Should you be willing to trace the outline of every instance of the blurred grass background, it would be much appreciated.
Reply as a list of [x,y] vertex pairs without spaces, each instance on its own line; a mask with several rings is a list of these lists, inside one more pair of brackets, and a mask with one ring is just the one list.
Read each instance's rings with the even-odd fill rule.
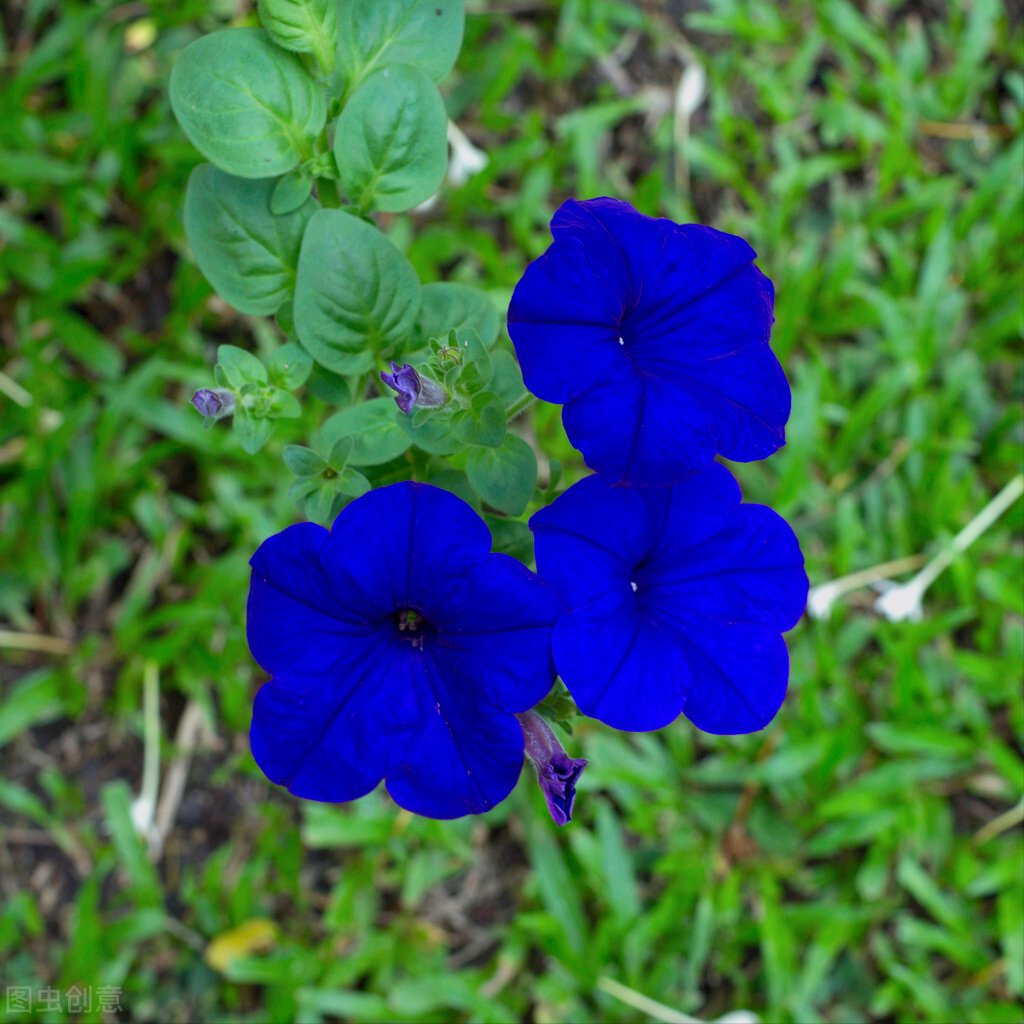
[[[262,539],[298,518],[279,453],[325,413],[316,401],[257,458],[246,458],[226,428],[205,432],[186,397],[208,381],[216,343],[272,349],[274,330],[226,308],[189,260],[180,221],[185,179],[198,157],[171,118],[165,87],[174,56],[198,34],[255,17],[243,2],[7,0],[0,20],[0,987],[120,986],[121,1020],[669,1022],[748,1009],[767,1022],[1017,1022],[1024,1016],[1024,772],[1022,502],[1018,503],[930,588],[921,623],[883,621],[863,589],[791,632],[792,690],[778,718],[761,734],[735,738],[700,735],[683,719],[656,734],[624,735],[586,721],[567,744],[589,760],[572,826],[557,832],[528,776],[507,802],[483,818],[442,823],[406,816],[379,793],[347,807],[304,805],[266,784],[247,751],[251,698],[262,680],[243,639],[249,555]],[[547,246],[547,219],[565,196],[618,195],[648,213],[707,223],[749,238],[778,291],[773,342],[794,387],[788,447],[767,462],[736,468],[748,499],[772,504],[796,526],[813,584],[904,556],[938,551],[1021,468],[1024,195],[1024,14],[999,0],[500,0],[470,3],[465,50],[445,89],[450,114],[490,162],[428,212],[381,221],[425,278],[478,282],[504,304],[525,264]],[[144,675],[162,742],[162,804],[175,818],[155,863],[130,823],[143,775]],[[553,407],[539,406],[526,426],[579,476]],[[64,1009],[10,1015],[11,1020],[66,1020]],[[665,1005],[649,1016],[617,984]]]

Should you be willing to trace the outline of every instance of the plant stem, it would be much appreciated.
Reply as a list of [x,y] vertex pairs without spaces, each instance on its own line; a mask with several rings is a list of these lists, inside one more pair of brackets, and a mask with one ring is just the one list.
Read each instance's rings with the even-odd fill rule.
[[506,412],[508,420],[511,420],[535,401],[535,397],[531,394],[527,392],[514,401],[507,407]]
[[316,186],[322,208],[337,208],[341,205],[335,182],[326,178],[316,178]]

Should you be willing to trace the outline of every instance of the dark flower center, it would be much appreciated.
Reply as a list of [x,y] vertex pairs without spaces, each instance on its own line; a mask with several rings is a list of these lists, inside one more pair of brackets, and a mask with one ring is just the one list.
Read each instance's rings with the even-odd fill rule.
[[393,615],[396,624],[399,637],[410,641],[414,647],[423,648],[425,635],[429,627],[429,623],[425,618],[422,613],[412,609],[400,609]]
[[422,614],[412,609],[402,609],[397,612],[396,615],[399,631],[420,631],[424,620]]

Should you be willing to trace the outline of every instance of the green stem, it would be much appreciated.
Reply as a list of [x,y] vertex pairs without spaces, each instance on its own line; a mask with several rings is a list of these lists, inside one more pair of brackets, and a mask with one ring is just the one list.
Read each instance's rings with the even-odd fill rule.
[[341,205],[335,182],[326,178],[315,178],[317,191],[322,207],[327,208],[337,208]]
[[[337,181],[324,177],[315,177],[317,190],[321,204],[325,208],[338,208],[341,204],[340,194]],[[326,124],[314,145],[315,156],[319,156],[330,151],[331,148]]]
[[507,419],[511,421],[516,416],[528,407],[535,401],[535,397],[531,393],[525,393],[509,405],[506,410]]
[[155,660],[148,659],[144,662],[143,673],[144,740],[144,757],[142,795],[154,809],[159,789],[160,751],[159,684],[159,669]]
[[368,380],[367,376],[363,374],[357,374],[346,378],[351,394],[351,404],[357,404],[362,400]]

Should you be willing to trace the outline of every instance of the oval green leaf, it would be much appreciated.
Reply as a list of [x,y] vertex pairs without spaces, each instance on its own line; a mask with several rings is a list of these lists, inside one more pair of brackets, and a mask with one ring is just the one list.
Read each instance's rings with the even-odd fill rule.
[[229,175],[208,163],[193,169],[187,185],[184,214],[186,235],[200,269],[220,296],[235,309],[250,315],[271,315],[292,297],[303,231],[318,205],[312,198],[307,199],[298,209],[284,216],[275,216],[270,209],[270,200],[276,185],[274,179],[253,180]]
[[470,450],[466,465],[466,471],[470,483],[486,504],[510,516],[517,516],[523,514],[536,488],[537,463],[535,453],[526,441],[514,434],[508,432],[499,448],[475,448]]
[[430,338],[446,338],[451,328],[458,331],[472,329],[476,330],[485,347],[490,348],[498,337],[500,322],[498,311],[488,296],[481,289],[455,282],[434,282],[423,286],[421,310],[417,323],[417,339],[424,343]]
[[449,455],[462,450],[463,446],[453,435],[451,429],[451,417],[443,412],[417,425],[413,424],[413,419],[396,410],[395,421],[417,447],[431,454],[438,455]]
[[296,342],[289,342],[274,352],[270,360],[268,369],[271,382],[277,387],[291,391],[302,385],[309,376],[313,366],[312,357]]
[[314,362],[312,371],[306,383],[307,391],[314,396],[327,404],[339,407],[347,406],[352,400],[351,390],[345,377],[336,374]]
[[260,359],[251,352],[229,344],[218,346],[217,357],[217,368],[222,371],[227,386],[239,391],[247,384],[253,384],[259,386],[266,385],[268,381],[268,371]]
[[336,373],[353,374],[370,370],[378,353],[387,356],[394,347],[404,343],[411,333],[420,305],[420,282],[410,262],[391,242],[371,225],[343,211],[330,209],[317,211],[309,221],[302,241],[295,292],[295,325],[300,341],[317,362]]
[[502,444],[506,431],[506,417],[504,405],[496,395],[488,392],[482,392],[473,396],[471,407],[457,412],[453,415],[451,428],[453,436],[465,445],[497,448]]
[[189,139],[206,158],[224,171],[245,178],[261,178],[282,175],[312,156],[312,141],[325,126],[326,107],[321,89],[305,70],[298,58],[277,48],[263,30],[252,28],[238,28],[214,32],[191,43],[179,56],[170,77],[170,96],[174,113]]
[[435,83],[443,79],[454,65],[462,45],[465,18],[463,0],[347,0],[339,9],[337,64],[344,85],[352,86],[380,67],[398,64],[411,64],[423,69]]
[[326,462],[319,454],[301,445],[287,445],[283,451],[283,460],[290,471],[299,477],[315,477],[320,475],[326,467]]
[[521,370],[513,355],[504,349],[497,349],[491,353],[492,376],[488,385],[489,389],[497,394],[506,407],[511,406],[525,394],[526,390],[522,377]]
[[313,178],[301,168],[290,172],[280,177],[271,194],[270,205],[271,212],[276,216],[281,216],[292,212],[301,207],[310,196],[312,190]]
[[328,76],[333,70],[337,43],[337,0],[259,0],[259,11],[261,22],[276,44],[289,51],[314,54]]
[[251,456],[257,454],[268,441],[273,433],[275,425],[275,420],[267,418],[256,418],[247,409],[240,408],[236,411],[233,421],[234,433],[238,438],[244,451]]
[[337,124],[333,146],[342,185],[350,199],[362,210],[373,209],[391,212],[407,210],[429,198],[441,184],[447,164],[446,111],[437,88],[424,72],[410,65],[397,65],[380,69],[363,81],[344,108]]
[[410,447],[412,440],[401,428],[395,420],[396,408],[393,399],[382,397],[358,403],[332,416],[321,426],[317,440],[317,447],[326,452],[342,437],[351,437],[353,442],[352,448],[347,460],[349,465],[366,466],[383,464],[401,455]]

